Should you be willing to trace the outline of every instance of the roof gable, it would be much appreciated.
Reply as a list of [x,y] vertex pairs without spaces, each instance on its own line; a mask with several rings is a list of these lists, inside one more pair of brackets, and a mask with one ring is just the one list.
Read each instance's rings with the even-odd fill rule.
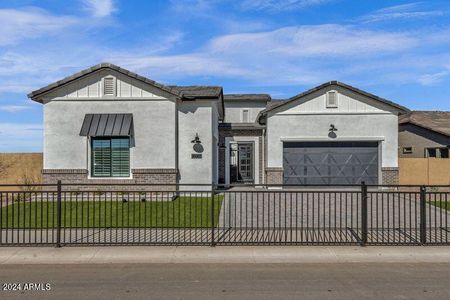
[[268,112],[275,111],[273,112],[279,111],[284,109],[288,109],[296,105],[300,105],[309,101],[315,97],[321,95],[321,93],[324,93],[329,90],[337,90],[344,93],[351,94],[350,93],[362,98],[366,98],[370,101],[372,106],[386,107],[400,114],[409,111],[408,109],[400,105],[388,100],[382,98],[364,91],[358,89],[346,84],[336,81],[330,81],[304,92],[283,101],[273,101],[271,106],[268,106],[265,110],[260,113],[260,117],[265,116]]
[[71,75],[37,90],[34,91],[28,94],[28,97],[35,101],[43,103],[42,96],[64,86],[66,86],[72,83],[95,73],[99,72],[103,70],[111,70],[118,73],[126,76],[139,82],[144,83],[159,89],[174,96],[182,98],[182,94],[175,90],[169,87],[127,70],[113,64],[107,63],[101,63],[94,66]]

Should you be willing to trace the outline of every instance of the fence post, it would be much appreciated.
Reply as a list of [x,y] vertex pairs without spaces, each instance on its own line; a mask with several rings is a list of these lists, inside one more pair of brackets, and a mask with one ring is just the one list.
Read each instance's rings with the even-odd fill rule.
[[215,247],[216,244],[215,239],[215,185],[216,184],[212,183],[211,196],[212,201],[211,204],[211,247]]
[[367,187],[364,181],[362,181],[361,184],[361,223],[362,221],[361,228],[362,231],[361,236],[361,246],[365,246],[367,244],[368,234],[368,204],[367,206],[368,198]]
[[422,245],[426,244],[426,187],[421,185],[420,190],[420,242]]
[[61,199],[62,199],[61,195],[62,187],[61,180],[58,180],[57,183],[57,236],[56,247],[59,248],[61,247],[61,221],[62,217],[61,214]]

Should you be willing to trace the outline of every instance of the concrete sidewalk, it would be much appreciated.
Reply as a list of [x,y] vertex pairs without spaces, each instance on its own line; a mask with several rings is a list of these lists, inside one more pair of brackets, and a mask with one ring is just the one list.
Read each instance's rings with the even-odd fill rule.
[[53,248],[48,247],[8,248],[0,248],[0,264],[100,264],[123,263],[422,263],[426,262],[433,263],[450,263],[450,247],[422,247],[418,246],[398,247],[348,247],[344,246],[336,247],[315,246],[305,247],[233,247],[157,247],[136,246],[132,247],[75,247]]

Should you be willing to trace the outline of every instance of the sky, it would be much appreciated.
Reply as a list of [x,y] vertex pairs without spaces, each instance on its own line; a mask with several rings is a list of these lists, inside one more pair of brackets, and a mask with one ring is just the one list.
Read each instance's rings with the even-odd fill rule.
[[287,98],[331,80],[338,80],[395,102],[414,110],[450,110],[450,98],[446,89],[450,84],[450,1],[432,0],[428,1],[338,0],[169,0],[165,1],[85,0],[62,1],[58,0],[0,0],[0,152],[42,152],[43,119],[42,105],[27,99],[27,93],[100,62],[111,62],[164,84],[189,85],[222,85],[225,93],[270,93],[274,99]]

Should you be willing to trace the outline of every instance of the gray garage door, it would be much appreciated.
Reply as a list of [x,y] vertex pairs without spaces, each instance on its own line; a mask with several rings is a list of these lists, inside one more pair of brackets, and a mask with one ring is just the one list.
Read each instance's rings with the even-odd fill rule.
[[283,154],[284,184],[325,184],[329,185],[338,184],[358,184],[364,181],[368,184],[378,184],[378,142],[290,142],[284,144]]

